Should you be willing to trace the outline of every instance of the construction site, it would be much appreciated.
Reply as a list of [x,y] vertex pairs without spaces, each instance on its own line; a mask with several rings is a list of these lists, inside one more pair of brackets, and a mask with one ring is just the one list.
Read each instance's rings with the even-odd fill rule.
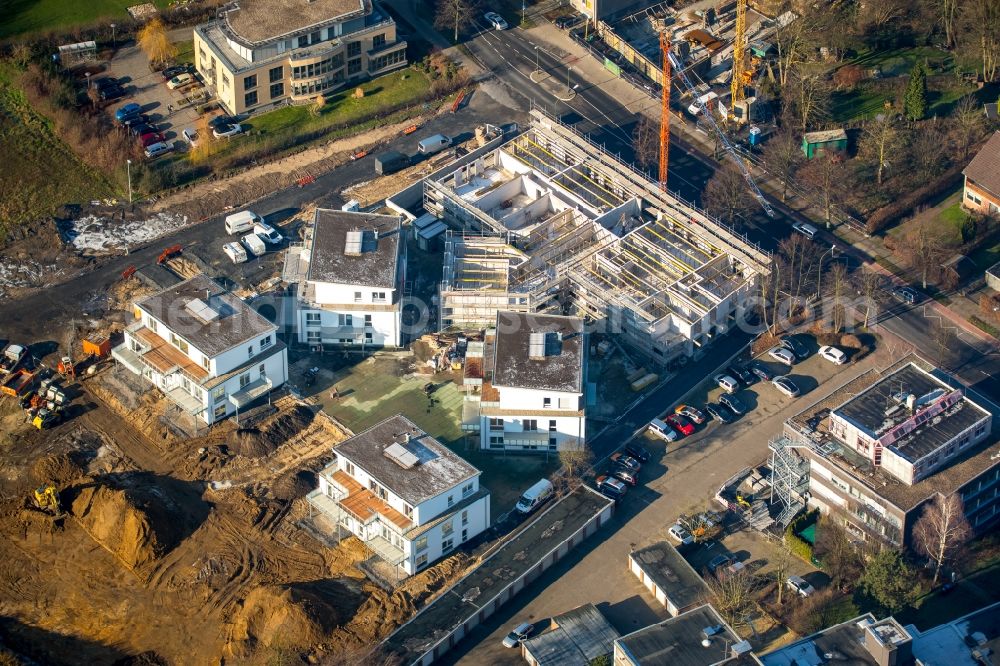
[[620,334],[629,345],[660,364],[691,355],[737,323],[762,276],[769,270],[769,256],[745,238],[660,188],[656,183],[545,113],[534,109],[532,127],[505,144],[470,153],[446,171],[424,181],[424,209],[448,222],[452,229],[446,239],[439,319],[440,329],[471,329],[488,326],[501,310],[582,316],[598,330]]

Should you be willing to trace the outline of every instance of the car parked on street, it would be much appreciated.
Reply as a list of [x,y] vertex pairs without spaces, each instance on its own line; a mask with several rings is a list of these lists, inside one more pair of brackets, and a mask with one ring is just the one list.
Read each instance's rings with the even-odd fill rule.
[[795,355],[790,350],[783,346],[777,346],[768,350],[767,354],[775,360],[790,366],[794,364],[796,360]]
[[123,124],[126,119],[139,115],[141,113],[142,107],[138,104],[133,102],[124,105],[115,112],[115,120]]
[[641,462],[622,452],[618,452],[611,455],[609,459],[612,464],[618,465],[630,471],[637,473],[641,470]]
[[131,125],[127,128],[129,133],[134,137],[139,138],[150,133],[159,131],[157,127],[151,124],[145,123],[146,124]]
[[556,18],[553,23],[557,28],[566,30],[571,28],[580,22],[580,17],[577,15],[571,15],[567,16],[561,16]]
[[156,143],[166,142],[166,138],[161,132],[153,131],[154,132],[149,132],[140,136],[140,140],[144,149]]
[[781,338],[780,346],[784,347],[793,353],[797,360],[801,360],[807,358],[809,354],[808,348],[797,335],[788,335]]
[[819,349],[818,355],[827,360],[837,365],[841,365],[847,362],[847,355],[843,351],[836,347],[832,346],[824,346]]
[[641,463],[646,463],[652,458],[648,450],[637,442],[631,441],[633,442],[626,443],[623,449],[626,454],[636,459]]
[[173,142],[156,142],[145,147],[145,157],[152,159],[158,157],[172,151],[173,149]]
[[195,82],[194,77],[189,73],[185,72],[177,75],[167,81],[167,89],[174,90],[189,85]]
[[713,572],[722,567],[727,566],[733,562],[732,558],[726,554],[720,554],[712,559],[708,564],[709,571]]
[[692,421],[697,424],[701,424],[705,422],[706,418],[705,414],[702,411],[691,405],[682,404],[675,407],[675,414],[683,415]]
[[231,125],[240,123],[240,117],[225,115],[220,115],[214,117],[208,121],[209,126],[213,128],[223,125]]
[[750,363],[748,367],[753,374],[763,381],[771,381],[777,375],[771,369],[766,366],[763,362],[755,360]]
[[892,293],[893,298],[902,303],[910,305],[915,304],[918,300],[917,292],[910,288],[906,287],[900,287],[893,290]]
[[730,423],[734,420],[734,415],[728,408],[723,405],[714,403],[706,403],[705,408],[706,412],[716,421],[726,424]]
[[213,130],[214,137],[221,138],[231,137],[240,134],[243,130],[241,124],[232,124],[230,125],[218,125]]
[[818,232],[817,228],[807,223],[799,222],[795,222],[792,226],[793,229],[812,241]]
[[732,377],[726,374],[720,374],[713,377],[715,384],[728,393],[734,393],[740,389],[740,385],[738,381]]
[[687,529],[683,527],[680,523],[676,523],[668,529],[668,534],[675,540],[682,544],[689,544],[693,542],[694,538]]
[[772,383],[780,392],[789,397],[798,397],[800,394],[800,389],[788,376],[779,376],[772,379]]
[[497,30],[506,30],[509,26],[505,19],[497,13],[491,11],[485,13],[484,17],[487,22]]
[[734,394],[725,394],[720,397],[719,402],[731,411],[736,415],[743,415],[748,411],[749,407]]
[[529,638],[534,632],[534,627],[532,623],[524,622],[515,627],[502,641],[503,647],[512,648],[518,647],[521,643]]
[[145,113],[140,113],[135,115],[128,117],[121,121],[121,124],[125,127],[130,128],[137,125],[150,124],[152,119]]
[[804,579],[802,577],[793,575],[788,577],[786,584],[787,587],[803,597],[809,597],[815,592],[815,588]]
[[630,486],[635,487],[638,483],[638,476],[634,473],[620,466],[612,466],[607,470],[606,474],[623,482]]
[[691,436],[695,431],[695,425],[683,415],[673,414],[666,417],[666,422],[685,436]]
[[597,490],[606,496],[616,501],[622,498],[627,493],[627,486],[621,481],[615,478],[605,475],[595,478],[595,483]]

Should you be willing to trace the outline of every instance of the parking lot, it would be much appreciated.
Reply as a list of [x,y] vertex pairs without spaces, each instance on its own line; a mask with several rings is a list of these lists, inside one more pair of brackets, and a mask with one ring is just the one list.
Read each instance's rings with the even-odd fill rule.
[[[659,540],[668,540],[667,530],[680,515],[721,508],[711,499],[726,480],[741,469],[761,463],[768,457],[768,438],[780,432],[785,420],[860,372],[885,361],[886,351],[879,350],[855,364],[837,366],[813,355],[793,367],[793,375],[807,385],[806,377],[815,382],[798,398],[787,398],[771,385],[760,382],[740,392],[753,409],[731,424],[710,423],[699,427],[695,434],[668,445],[662,440],[643,433],[641,440],[652,453],[652,459],[640,472],[640,486],[630,489],[620,504],[604,541],[586,545],[537,581],[484,626],[477,629],[445,659],[445,663],[465,663],[520,664],[519,654],[500,645],[511,625],[526,620],[535,622],[589,602],[596,604],[608,620],[623,634],[666,618],[666,612],[627,570],[626,559],[629,551]],[[731,552],[743,560],[773,560],[772,546],[755,534],[739,531],[714,546],[715,553]],[[721,392],[709,378],[682,399],[687,403],[703,405],[706,399],[717,399]],[[796,563],[793,573],[807,574],[812,568],[804,563]],[[694,555],[696,569],[704,555]]]

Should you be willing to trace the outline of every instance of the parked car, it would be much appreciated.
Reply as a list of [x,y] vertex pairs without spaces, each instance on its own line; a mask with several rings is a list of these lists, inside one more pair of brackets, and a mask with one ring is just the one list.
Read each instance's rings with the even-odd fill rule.
[[743,383],[744,385],[748,386],[754,383],[755,379],[755,375],[744,367],[735,364],[731,364],[726,369],[727,374]]
[[741,415],[747,412],[749,408],[747,405],[734,394],[725,394],[720,397],[720,403],[737,415]]
[[653,418],[648,425],[648,430],[652,433],[668,442],[672,442],[678,439],[678,433],[666,423],[659,419]]
[[626,485],[621,481],[615,478],[603,475],[596,478],[595,483],[597,490],[606,496],[617,501],[625,495],[627,491]]
[[98,89],[98,94],[101,101],[107,102],[119,99],[127,94],[125,89],[116,84],[103,87]]
[[641,470],[641,463],[637,460],[626,454],[621,452],[616,453],[611,455],[609,459],[612,463],[620,466],[630,471],[637,473]]
[[126,119],[140,114],[142,109],[139,104],[133,102],[124,105],[115,112],[115,119],[121,123]]
[[625,453],[643,463],[645,463],[649,461],[651,457],[649,451],[639,443],[633,441],[633,442],[626,443],[623,449]]
[[511,648],[518,647],[521,643],[529,638],[534,633],[534,627],[532,623],[524,622],[517,626],[503,639],[502,643],[504,647]]
[[789,397],[798,397],[800,393],[800,389],[798,387],[789,377],[783,376],[778,376],[771,382],[775,387],[784,394]]
[[248,259],[247,252],[239,243],[233,242],[223,244],[223,251],[231,260],[234,264],[245,263]]
[[580,21],[580,17],[577,15],[571,15],[567,16],[561,16],[556,18],[553,23],[558,29],[569,29],[576,25]]
[[154,125],[146,123],[148,124],[131,125],[127,127],[127,129],[130,135],[137,138],[149,133],[158,131],[158,128]]
[[847,360],[847,355],[843,351],[836,347],[832,346],[824,346],[819,349],[818,355],[823,358],[837,365],[843,365]]
[[100,90],[111,87],[120,87],[120,84],[116,78],[108,76],[108,77],[93,78],[90,82],[90,85]]
[[196,129],[187,128],[182,131],[182,135],[184,139],[187,143],[193,147],[197,145],[199,138],[199,136]]
[[800,360],[808,357],[809,353],[808,348],[797,335],[788,335],[781,338],[781,345],[793,353],[796,358]]
[[673,414],[666,417],[666,422],[685,436],[689,436],[695,432],[695,425],[683,415]]
[[764,363],[754,360],[748,366],[751,372],[763,381],[771,381],[777,375],[767,367]]
[[141,113],[128,117],[121,121],[122,125],[129,128],[133,126],[145,124],[150,124],[151,120],[147,114]]
[[217,138],[231,137],[239,134],[243,131],[241,124],[232,124],[230,125],[218,125],[213,130],[213,135]]
[[268,244],[280,244],[284,237],[272,226],[264,222],[259,222],[254,225],[254,233],[262,237]]
[[195,79],[190,73],[185,72],[174,76],[167,81],[167,89],[174,90],[190,84],[194,83]]
[[150,159],[158,157],[172,151],[173,149],[173,142],[160,142],[158,143],[153,143],[145,148],[145,156]]
[[800,233],[808,239],[813,240],[818,232],[817,228],[809,224],[800,222],[796,222],[791,226],[794,230]]
[[505,19],[497,13],[491,11],[485,13],[484,16],[485,20],[497,30],[506,30],[509,26]]
[[140,140],[144,149],[156,143],[162,143],[166,141],[165,136],[160,132],[155,131],[153,132],[149,132],[140,136]]
[[638,476],[633,472],[619,466],[612,466],[607,470],[606,474],[623,482],[630,486],[636,486],[638,483]]
[[686,528],[684,528],[681,524],[677,523],[672,526],[668,529],[668,534],[674,539],[682,544],[689,544],[693,542],[694,538]]
[[729,555],[721,554],[712,559],[708,564],[709,570],[713,572],[722,567],[727,566],[732,563],[732,559]]
[[237,116],[219,115],[209,120],[208,125],[214,128],[223,125],[230,125],[237,124],[241,121]]
[[740,385],[738,381],[732,377],[726,374],[719,374],[714,377],[714,382],[727,393],[732,393],[737,391],[740,389]]
[[795,364],[795,355],[788,349],[782,346],[776,346],[767,352],[768,355],[775,360],[790,366]]
[[906,287],[900,287],[893,290],[892,293],[893,297],[898,301],[910,305],[915,304],[918,300],[917,292],[910,288]]
[[265,242],[255,233],[245,235],[241,238],[241,242],[245,249],[253,256],[262,256],[268,251]]
[[675,413],[686,417],[697,424],[701,424],[705,422],[706,418],[705,414],[694,406],[682,404],[675,407]]
[[713,403],[707,403],[705,408],[709,415],[715,420],[721,423],[727,424],[733,422],[734,415],[724,405]]
[[182,74],[190,73],[190,65],[185,64],[183,65],[177,65],[166,68],[160,72],[165,80],[169,80]]
[[811,584],[801,577],[792,575],[794,576],[789,576],[786,582],[786,586],[794,591],[803,597],[807,597],[813,594],[815,590]]

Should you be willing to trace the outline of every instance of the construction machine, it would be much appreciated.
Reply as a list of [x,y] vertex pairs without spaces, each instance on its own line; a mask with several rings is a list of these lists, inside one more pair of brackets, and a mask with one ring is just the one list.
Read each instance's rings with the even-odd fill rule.
[[34,503],[34,507],[41,511],[48,513],[54,516],[58,516],[62,514],[61,504],[58,492],[53,483],[47,483],[35,489],[33,499]]
[[37,412],[32,422],[35,427],[40,430],[47,429],[59,424],[63,418],[62,408],[54,405],[40,408]]

